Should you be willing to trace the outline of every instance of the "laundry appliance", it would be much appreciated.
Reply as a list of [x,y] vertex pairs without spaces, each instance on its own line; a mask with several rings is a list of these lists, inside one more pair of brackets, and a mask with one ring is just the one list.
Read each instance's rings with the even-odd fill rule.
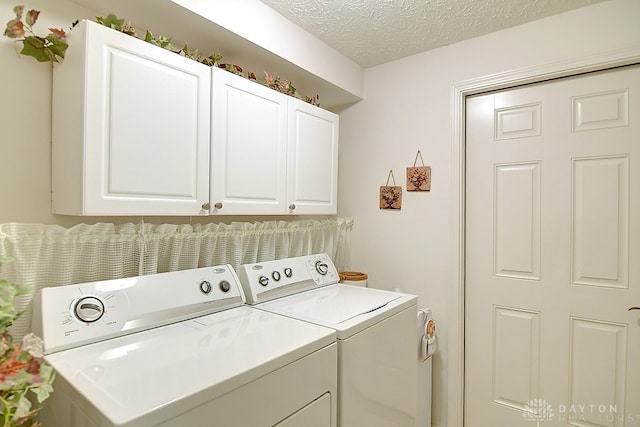
[[95,427],[187,426],[262,427],[336,427],[337,357],[336,334],[334,330],[248,307],[236,274],[231,266],[223,265],[136,277],[46,288],[37,295],[34,307],[34,331],[45,340],[45,359],[56,371],[54,391],[40,413],[43,426]]
[[336,330],[338,346],[338,425],[344,427],[415,426],[417,409],[416,356],[417,351],[416,336],[417,298],[413,295],[376,289],[340,284],[338,272],[329,256],[323,253],[298,257],[241,265],[238,271],[248,304],[261,310],[294,318]]

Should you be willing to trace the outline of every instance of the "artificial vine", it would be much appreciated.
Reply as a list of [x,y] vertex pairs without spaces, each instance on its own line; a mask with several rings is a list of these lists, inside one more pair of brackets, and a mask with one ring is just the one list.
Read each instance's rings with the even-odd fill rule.
[[33,27],[37,22],[40,12],[36,10],[29,10],[23,19],[24,6],[15,6],[13,10],[17,17],[9,21],[6,28],[4,35],[10,38],[23,42],[23,47],[20,53],[24,55],[33,57],[40,62],[58,62],[63,59],[68,46],[66,42],[66,33],[63,29],[49,28],[50,33],[46,36],[40,36],[34,33]]
[[[30,10],[23,16],[24,6],[20,5],[13,8],[16,18],[8,21],[4,36],[23,42],[23,47],[20,53],[34,58],[40,62],[59,62],[63,59],[68,46],[66,39],[66,33],[63,29],[49,28],[50,33],[44,37],[35,34],[33,28],[39,17],[40,11]],[[239,66],[230,64],[219,64],[224,55],[218,53],[207,55],[196,50],[191,50],[187,44],[180,48],[176,48],[171,44],[172,38],[161,35],[155,36],[147,29],[142,40],[206,65],[218,67],[251,80],[257,81],[255,74],[251,72],[245,74]],[[301,97],[291,82],[276,75],[271,75],[265,71],[262,83],[270,88],[290,96],[303,99],[307,102],[320,107],[319,94],[312,97]],[[96,21],[100,24],[133,37],[139,38],[131,22],[118,18],[115,14],[111,13],[104,17],[96,16]],[[75,21],[71,28],[75,27],[79,21]]]

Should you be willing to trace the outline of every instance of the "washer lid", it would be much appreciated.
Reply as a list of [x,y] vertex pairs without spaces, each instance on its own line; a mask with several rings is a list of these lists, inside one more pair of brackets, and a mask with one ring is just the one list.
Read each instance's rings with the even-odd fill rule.
[[343,339],[396,313],[417,302],[416,296],[400,293],[340,284],[335,284],[255,305],[255,307],[272,312],[307,321],[335,329],[338,333],[338,338]]
[[156,425],[254,380],[335,342],[335,331],[315,325],[247,307],[239,307],[210,315],[47,355],[46,359],[57,372],[60,388],[66,388],[75,402],[97,425],[138,426]]

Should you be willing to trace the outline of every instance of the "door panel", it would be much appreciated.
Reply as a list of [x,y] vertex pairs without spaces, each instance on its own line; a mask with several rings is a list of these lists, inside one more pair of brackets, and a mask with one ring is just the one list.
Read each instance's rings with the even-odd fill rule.
[[320,109],[300,100],[290,99],[289,106],[288,169],[289,173],[287,199],[287,206],[295,205],[295,214],[335,214],[337,210],[337,191],[338,139],[339,117],[334,113]]
[[570,78],[467,98],[466,171],[465,363],[465,426],[530,426],[542,421],[548,426],[640,426],[640,311],[628,311],[629,306],[640,306],[640,163],[640,108],[635,107],[640,101],[640,67],[635,66]]
[[210,68],[94,22],[84,20],[69,36],[70,49],[67,59],[54,67],[53,79],[52,138],[52,212],[57,214],[106,216],[113,215],[204,215],[201,205],[209,199],[210,87]]
[[228,215],[233,214],[281,214],[286,212],[285,202],[287,173],[286,167],[287,123],[287,96],[256,83],[220,69],[213,69],[212,88],[211,199],[212,214]]

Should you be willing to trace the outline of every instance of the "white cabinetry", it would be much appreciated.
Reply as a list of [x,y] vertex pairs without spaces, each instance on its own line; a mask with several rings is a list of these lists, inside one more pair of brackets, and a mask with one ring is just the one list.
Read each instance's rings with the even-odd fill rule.
[[337,178],[338,116],[334,114],[220,69],[212,69],[213,81],[212,88],[211,213],[224,215],[235,214],[335,214],[337,210]]
[[218,68],[213,68],[212,72],[211,169],[211,213],[224,214],[281,214],[286,212],[286,192],[287,96],[283,94],[251,81]]
[[65,60],[54,67],[52,151],[52,213],[75,215],[205,215],[209,212],[201,207],[209,198],[210,86],[211,82],[209,67],[90,21],[83,21],[67,36],[70,45]]
[[287,206],[290,211],[299,214],[335,214],[337,210],[338,146],[338,137],[339,119],[338,115],[314,106],[308,103],[289,97],[288,114],[288,163]]
[[232,215],[335,214],[337,210],[337,176],[338,116],[314,106],[218,68],[212,68],[91,21],[82,21],[68,36],[69,48],[63,62],[55,64],[53,77],[52,178],[52,212],[56,214],[106,216],[127,215]]

